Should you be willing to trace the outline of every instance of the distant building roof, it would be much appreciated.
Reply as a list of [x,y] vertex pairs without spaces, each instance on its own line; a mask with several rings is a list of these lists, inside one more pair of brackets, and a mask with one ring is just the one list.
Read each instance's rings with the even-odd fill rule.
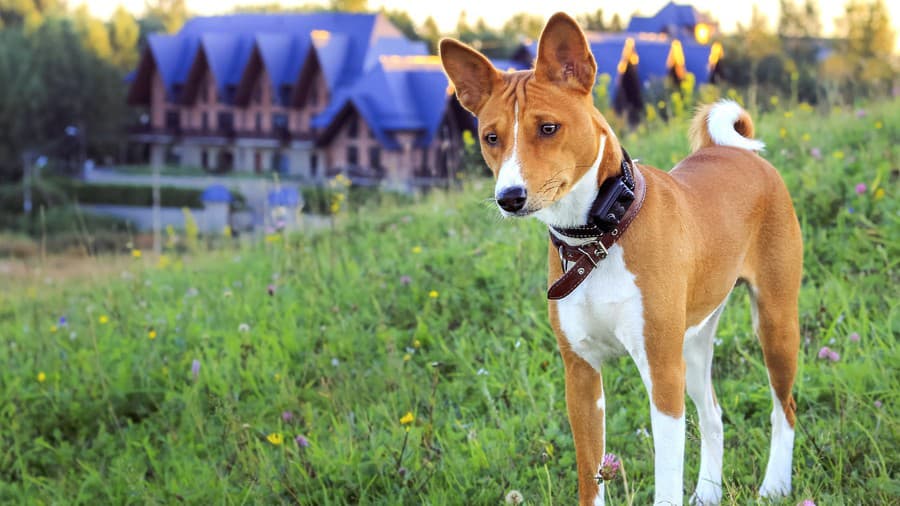
[[654,15],[649,17],[637,16],[632,17],[626,29],[627,32],[642,33],[665,33],[677,39],[688,38],[694,41],[694,32],[696,25],[700,23],[711,24],[711,20],[690,5],[679,5],[671,1]]

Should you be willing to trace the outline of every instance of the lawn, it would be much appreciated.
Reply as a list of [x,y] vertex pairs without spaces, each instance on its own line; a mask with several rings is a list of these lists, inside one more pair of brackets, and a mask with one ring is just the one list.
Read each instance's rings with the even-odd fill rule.
[[[546,316],[546,230],[535,220],[502,220],[487,201],[493,187],[489,181],[472,181],[465,192],[434,194],[410,206],[385,206],[337,216],[335,231],[311,236],[272,235],[259,245],[156,259],[136,257],[129,268],[78,283],[44,279],[0,290],[0,504],[501,504],[509,490],[520,490],[528,504],[572,504],[576,486],[574,450],[565,412],[562,365]],[[897,504],[900,456],[898,413],[900,208],[897,195],[900,158],[900,101],[822,112],[803,107],[786,108],[757,118],[758,136],[769,144],[764,156],[782,171],[795,200],[805,237],[805,279],[800,301],[803,342],[795,391],[798,407],[793,496],[781,503],[791,505],[809,497],[821,504]],[[725,424],[725,504],[752,504],[763,475],[768,451],[770,399],[761,352],[752,333],[746,294],[735,292],[719,328],[714,375]],[[652,448],[647,399],[634,366],[624,357],[604,367],[609,451],[621,456],[627,476],[608,485],[609,504],[647,504],[652,498]],[[621,136],[633,157],[665,168],[688,152],[685,125],[679,120]],[[685,495],[693,491],[699,462],[697,416],[689,404]]]

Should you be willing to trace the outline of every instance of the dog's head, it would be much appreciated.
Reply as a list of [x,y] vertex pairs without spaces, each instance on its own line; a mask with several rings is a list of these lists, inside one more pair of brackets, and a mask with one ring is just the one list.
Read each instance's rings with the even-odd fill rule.
[[617,167],[620,160],[618,144],[608,124],[593,104],[592,92],[596,76],[596,64],[583,32],[574,20],[566,14],[557,13],[549,20],[540,37],[534,70],[504,73],[497,70],[481,53],[453,39],[443,39],[439,47],[442,64],[453,85],[461,105],[477,116],[479,135],[483,157],[496,177],[495,197],[503,215],[526,216],[552,207],[573,190],[583,178],[588,177],[595,183]]

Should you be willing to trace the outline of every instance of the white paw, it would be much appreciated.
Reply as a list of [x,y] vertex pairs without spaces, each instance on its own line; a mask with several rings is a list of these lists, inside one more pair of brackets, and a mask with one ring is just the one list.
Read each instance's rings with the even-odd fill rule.
[[790,494],[791,490],[791,486],[790,479],[785,480],[781,479],[768,479],[768,477],[764,481],[759,491],[760,497],[772,499],[777,498],[784,497]]
[[718,505],[721,501],[722,491],[720,486],[710,482],[706,481],[698,484],[697,488],[691,498],[690,503],[696,506],[705,506]]

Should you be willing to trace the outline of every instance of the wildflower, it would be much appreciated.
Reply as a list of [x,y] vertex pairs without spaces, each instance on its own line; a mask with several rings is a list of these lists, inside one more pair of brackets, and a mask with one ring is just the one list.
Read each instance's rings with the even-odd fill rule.
[[772,96],[771,98],[770,96],[770,101],[771,105],[776,106],[778,105],[779,101],[779,97],[777,96]]
[[66,316],[60,316],[59,320],[58,321],[58,325],[61,327],[66,327],[68,324]]
[[844,159],[845,155],[843,151],[841,150],[837,150],[832,153],[832,155],[835,159],[840,160]]
[[802,501],[796,506],[816,506],[813,500],[811,499],[806,499]]
[[799,107],[799,109],[805,112],[810,112],[814,109],[813,108],[809,103],[805,102],[801,102],[798,107]]
[[224,237],[231,237],[232,235],[232,230],[230,226],[229,225],[225,225],[222,232]]
[[782,138],[786,138],[787,136],[787,129],[783,127],[779,129],[779,136]]
[[867,116],[867,112],[863,109],[858,109],[855,113],[857,118],[863,118]]
[[415,339],[413,343],[413,348],[415,348],[417,349],[421,347],[421,343],[420,340],[416,339]]
[[883,126],[883,122],[879,120],[874,123],[874,128],[877,129],[881,129]]
[[241,323],[238,327],[238,331],[242,333],[246,333],[250,331],[250,329],[249,325],[245,323]]
[[408,469],[402,466],[396,470],[398,474],[401,478],[405,478],[406,477],[408,473]]
[[479,370],[475,374],[479,376],[487,375],[490,373],[484,368],[479,368]]
[[269,296],[274,296],[276,289],[275,285],[273,284],[269,284],[267,287],[267,292]]
[[410,361],[412,357],[411,354],[408,353],[404,355],[403,360],[405,362],[406,362]]
[[420,246],[414,246],[412,249],[412,253],[414,254],[418,254],[422,252],[422,247]]
[[42,371],[40,371],[37,375],[37,380],[39,383],[43,383],[46,379],[46,374]]
[[331,365],[335,367],[338,367],[340,364],[340,362],[338,358],[332,358],[331,361]]
[[657,108],[662,109],[660,110],[665,109],[666,105],[664,101],[660,100],[657,104]]
[[784,117],[790,119],[788,118],[792,118],[794,114],[793,111],[785,111],[784,113]]
[[279,381],[281,380],[281,374],[279,373],[275,373],[273,376],[274,381],[278,382]]
[[883,405],[882,401],[878,400],[875,400],[873,404],[875,408],[876,408],[880,409]]
[[142,254],[141,250],[137,249],[132,249],[131,254],[133,258],[141,258]]
[[517,490],[510,490],[505,497],[505,503],[508,505],[519,505],[524,503],[524,498],[521,492]]
[[399,421],[401,425],[407,425],[412,423],[415,421],[415,417],[411,411],[405,414],[405,415],[401,417]]
[[840,355],[826,346],[827,347],[822,347],[818,353],[818,359],[826,359],[830,361],[835,362],[840,359]]
[[811,140],[811,137],[809,133],[803,133],[801,137],[801,139],[805,142],[807,142]]
[[431,290],[428,295],[430,298],[435,299],[439,297],[439,292],[435,290]]
[[157,333],[155,330],[151,329],[148,333],[148,339],[153,340],[157,337]]
[[610,481],[616,478],[617,474],[621,467],[621,463],[616,455],[607,452],[603,457],[596,476],[595,477],[599,484],[602,481]]
[[308,439],[302,435],[298,435],[295,437],[295,441],[298,446],[302,448],[307,448],[310,444]]
[[407,275],[404,275],[400,277],[400,283],[405,286],[405,285],[409,285],[411,282],[411,277]]
[[108,323],[109,319],[107,315],[101,315],[98,320],[101,325],[106,324]]
[[857,333],[855,332],[851,334],[850,335],[848,338],[851,342],[859,342],[860,340],[860,335]]
[[200,371],[201,366],[201,362],[197,359],[192,360],[191,371],[194,380],[196,381],[198,379]]
[[879,188],[875,191],[874,196],[874,200],[877,201],[883,199],[886,193],[884,189],[883,188]]
[[267,437],[266,439],[272,444],[278,446],[276,445],[281,445],[283,442],[283,435],[280,433],[275,432],[277,433],[270,433]]
[[226,298],[230,298],[233,296],[233,292],[230,290],[226,290],[223,292],[223,296]]
[[860,182],[855,186],[855,190],[856,194],[860,195],[864,194],[867,190],[867,186],[864,182]]
[[281,416],[282,420],[285,422],[289,422],[293,419],[293,415],[291,411],[284,411]]
[[50,332],[52,333],[56,333],[58,329],[59,328],[55,325],[52,325],[50,328]]
[[272,243],[277,242],[281,240],[281,235],[277,233],[270,233],[265,236],[265,242],[270,243]]

